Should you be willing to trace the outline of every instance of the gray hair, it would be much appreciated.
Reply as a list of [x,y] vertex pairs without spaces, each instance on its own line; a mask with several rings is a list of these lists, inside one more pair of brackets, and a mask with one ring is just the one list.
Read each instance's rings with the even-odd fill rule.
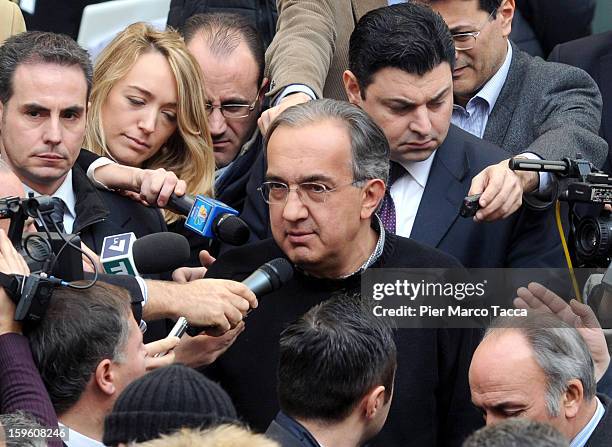
[[389,144],[384,133],[366,113],[358,107],[347,102],[328,99],[321,99],[311,101],[288,108],[272,122],[266,136],[267,142],[275,130],[280,127],[297,127],[329,120],[337,120],[347,127],[351,141],[353,181],[363,181],[373,179],[380,179],[387,183],[389,172],[389,157],[390,151]]
[[475,432],[465,440],[462,447],[513,447],[520,446],[543,447],[568,447],[570,442],[556,429],[550,425],[543,423],[526,419],[512,418],[493,425],[487,426],[480,429]]
[[108,358],[119,363],[125,361],[125,351],[130,331],[129,319],[133,318],[128,291],[99,281],[90,288],[83,290],[68,288],[60,288],[55,290],[44,317],[28,334],[33,357],[56,412],[60,416],[77,403],[100,362]]
[[19,65],[43,63],[54,64],[62,66],[77,66],[82,69],[87,85],[87,98],[91,90],[93,73],[92,65],[87,51],[80,47],[73,39],[66,35],[49,32],[32,31],[18,34],[8,38],[0,48],[0,102],[7,103],[13,94],[13,83],[14,74]]
[[544,372],[547,380],[546,401],[547,411],[552,418],[560,414],[560,400],[562,395],[567,389],[568,382],[573,379],[579,379],[582,383],[585,401],[589,401],[594,398],[596,391],[596,384],[593,361],[588,346],[578,331],[550,313],[538,312],[529,312],[527,317],[506,317],[496,319],[485,333],[485,338],[500,331],[509,330],[516,330],[525,337],[533,351],[535,360]]
[[[31,416],[20,411],[20,412],[9,414],[0,414],[0,445],[4,445],[7,447],[46,447],[47,443],[46,439],[43,435],[43,427]],[[4,432],[2,434],[2,427]]]

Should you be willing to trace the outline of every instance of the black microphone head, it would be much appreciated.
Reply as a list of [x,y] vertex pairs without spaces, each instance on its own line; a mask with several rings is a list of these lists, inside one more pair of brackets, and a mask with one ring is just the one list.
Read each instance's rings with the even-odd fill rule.
[[286,258],[276,258],[266,263],[259,268],[268,274],[272,283],[273,290],[278,289],[283,284],[289,281],[293,276],[294,271],[292,266]]
[[161,232],[147,235],[138,239],[134,243],[132,253],[136,268],[140,274],[145,274],[160,273],[176,269],[186,264],[190,256],[190,247],[186,238],[179,234],[171,232]]
[[235,215],[227,213],[222,213],[217,216],[212,226],[214,235],[223,242],[233,245],[242,245],[249,241],[250,234],[250,230],[247,224],[242,219]]

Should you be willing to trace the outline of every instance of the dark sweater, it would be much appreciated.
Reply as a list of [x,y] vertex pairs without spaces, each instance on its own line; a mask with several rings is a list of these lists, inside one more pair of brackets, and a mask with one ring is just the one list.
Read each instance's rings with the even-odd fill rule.
[[[43,427],[57,429],[58,425],[57,417],[44,385],[33,360],[28,340],[24,335],[10,333],[0,336],[0,413],[7,414],[22,411],[34,417]],[[62,441],[48,439],[49,447],[62,446]]]
[[[473,351],[480,338],[480,332],[471,330],[405,329],[394,332],[398,351],[398,368],[396,374],[394,396],[388,420],[382,432],[370,445],[393,446],[412,445],[425,446],[460,445],[465,437],[482,424],[482,419],[471,403],[467,374]],[[356,275],[342,280],[314,279],[296,271],[294,278],[279,290],[261,298],[259,307],[246,318],[246,328],[231,348],[206,371],[210,377],[220,382],[232,398],[239,414],[255,429],[264,432],[279,410],[276,392],[280,334],[284,328],[315,305],[327,299],[336,292],[344,289],[358,291],[361,285],[360,276]],[[450,268],[461,266],[455,259],[437,250],[407,239],[387,234],[383,253],[373,268]],[[229,251],[215,262],[206,276],[241,280],[265,262],[285,255],[273,241],[270,239]]]

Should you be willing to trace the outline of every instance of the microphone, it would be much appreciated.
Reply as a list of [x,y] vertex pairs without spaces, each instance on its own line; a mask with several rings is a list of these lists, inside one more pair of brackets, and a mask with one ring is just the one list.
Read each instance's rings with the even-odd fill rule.
[[186,264],[190,255],[190,248],[187,239],[180,234],[169,232],[161,232],[147,235],[137,240],[134,233],[127,233],[105,237],[100,258],[106,274],[125,274],[133,276],[138,276],[145,274],[159,273],[173,270]]
[[202,236],[208,238],[216,237],[223,242],[233,245],[244,245],[248,240],[250,235],[250,231],[246,223],[238,217],[238,211],[217,200],[200,195],[195,197],[185,196],[179,197],[172,193],[166,208],[178,214],[187,216],[185,227]]
[[[245,285],[259,298],[264,295],[279,289],[284,284],[288,282],[293,276],[293,268],[286,258],[277,258],[263,264],[250,275],[241,282]],[[194,336],[207,329],[212,329],[212,327],[194,327],[190,326],[187,331],[188,335]]]
[[292,278],[293,274],[293,268],[289,262],[284,258],[276,258],[264,264],[241,282],[247,287],[258,297],[269,293],[278,289]]

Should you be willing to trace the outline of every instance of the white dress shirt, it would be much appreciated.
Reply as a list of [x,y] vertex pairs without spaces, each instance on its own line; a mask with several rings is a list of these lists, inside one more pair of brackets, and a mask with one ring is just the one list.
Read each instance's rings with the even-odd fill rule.
[[[76,204],[76,198],[72,184],[72,172],[70,169],[64,181],[52,196],[62,199],[65,205],[65,209],[63,222],[66,233],[71,235],[73,228],[74,222],[76,218],[76,212],[75,208]],[[23,184],[27,196],[29,193],[33,193],[35,197],[42,195],[28,186]]]
[[407,172],[401,177],[394,182],[390,189],[390,193],[395,206],[396,218],[396,234],[405,237],[410,237],[416,216],[428,178],[436,151],[429,158],[423,161],[415,162],[405,162],[401,164]]
[[68,447],[104,447],[104,444],[101,442],[88,437],[64,425],[60,422],[58,423],[59,427],[64,427],[68,429],[68,435],[64,442]]

